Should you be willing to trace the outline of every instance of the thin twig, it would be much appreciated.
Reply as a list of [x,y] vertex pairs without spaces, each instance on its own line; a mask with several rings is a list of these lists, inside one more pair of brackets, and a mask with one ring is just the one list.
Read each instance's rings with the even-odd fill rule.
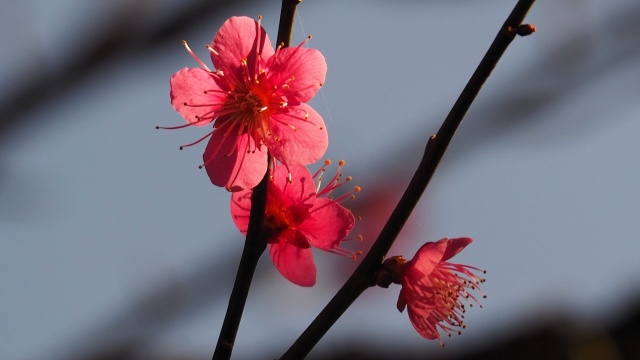
[[520,0],[515,7],[499,31],[492,44],[441,126],[437,134],[430,137],[420,164],[405,192],[372,247],[352,275],[316,318],[280,359],[303,359],[337,320],[364,290],[373,285],[373,277],[394,241],[418,202],[432,177],[459,125],[485,82],[511,42],[515,37],[525,17],[535,0]]
[[[242,256],[219,337],[212,360],[225,360],[230,359],[253,277],[257,264],[267,245],[262,235],[267,198],[267,185],[271,171],[271,156],[268,156],[268,169],[260,184],[253,189],[251,200],[251,208],[248,229]],[[277,44],[283,47],[289,46],[292,33],[295,11],[300,0],[282,0],[279,29],[277,39]]]

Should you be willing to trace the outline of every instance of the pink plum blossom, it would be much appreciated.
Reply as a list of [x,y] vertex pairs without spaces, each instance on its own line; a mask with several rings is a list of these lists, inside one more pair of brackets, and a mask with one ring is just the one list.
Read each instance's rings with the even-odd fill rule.
[[443,346],[439,330],[441,330],[449,336],[453,333],[461,334],[460,330],[466,327],[463,321],[467,305],[472,308],[474,302],[478,303],[477,298],[468,291],[477,290],[482,296],[486,297],[478,286],[486,280],[475,275],[472,271],[483,272],[477,268],[448,262],[448,260],[457,254],[473,241],[470,237],[449,239],[445,238],[435,242],[428,242],[420,248],[413,259],[408,262],[401,257],[394,257],[386,260],[383,266],[391,272],[391,281],[402,285],[397,304],[398,310],[402,312],[407,307],[410,321],[419,334],[427,339],[438,339]]
[[[337,254],[355,257],[356,253],[350,252],[339,247],[354,225],[355,220],[353,214],[339,203],[353,196],[353,192],[334,199],[329,196],[332,190],[340,186],[350,179],[341,180],[340,172],[320,190],[320,182],[325,166],[314,176],[302,165],[293,165],[288,170],[283,166],[276,167],[268,184],[264,228],[270,256],[277,269],[286,279],[300,286],[314,286],[316,279],[316,269],[311,248],[313,247]],[[252,189],[232,193],[231,212],[234,223],[243,234],[247,233],[251,203]],[[357,186],[354,191],[360,191]]]
[[187,126],[205,126],[213,123],[213,130],[190,146],[209,137],[209,141],[203,156],[203,164],[213,184],[224,187],[231,192],[254,188],[267,172],[267,152],[286,166],[310,164],[320,159],[325,153],[328,143],[327,133],[322,117],[307,104],[324,83],[327,69],[324,57],[318,50],[303,47],[304,42],[297,47],[273,48],[267,35],[259,23],[247,17],[233,17],[225,21],[208,48],[215,71],[211,70],[186,46],[201,68],[184,68],[173,75],[170,81],[172,106],[187,120]]

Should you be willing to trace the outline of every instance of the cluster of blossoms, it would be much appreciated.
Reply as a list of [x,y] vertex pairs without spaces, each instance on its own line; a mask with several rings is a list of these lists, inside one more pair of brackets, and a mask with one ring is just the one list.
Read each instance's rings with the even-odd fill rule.
[[268,185],[264,230],[269,247],[269,253],[276,267],[285,278],[301,286],[315,285],[316,271],[310,247],[349,256],[356,255],[339,247],[354,225],[354,216],[335,199],[328,197],[332,190],[344,183],[337,174],[322,190],[319,183],[327,163],[313,177],[304,166],[317,161],[324,155],[328,144],[327,132],[322,117],[306,103],[313,98],[325,80],[327,67],[324,57],[318,50],[303,47],[305,42],[294,48],[273,47],[260,23],[246,17],[233,17],[225,22],[208,47],[215,70],[211,69],[184,44],[201,68],[184,68],[171,77],[171,104],[186,120],[188,124],[174,128],[213,125],[213,130],[199,140],[184,146],[191,146],[209,138],[203,157],[203,165],[213,184],[223,187],[232,192],[231,209],[233,220],[240,231],[246,234],[251,206],[252,189],[263,179],[268,168],[268,154],[282,164],[272,171]]
[[[341,177],[342,161],[336,174],[322,187],[322,178],[329,161],[313,175],[304,166],[320,160],[329,145],[323,118],[307,104],[324,83],[327,69],[325,59],[319,51],[303,47],[306,41],[294,48],[273,47],[260,23],[246,17],[232,17],[223,24],[208,48],[215,71],[211,69],[193,53],[184,41],[185,48],[202,68],[184,68],[171,76],[171,104],[185,119],[188,124],[164,129],[212,125],[212,130],[195,142],[183,146],[191,146],[209,138],[203,157],[203,165],[212,183],[231,192],[231,212],[234,223],[243,234],[247,233],[253,188],[266,176],[270,154],[274,164],[269,177],[263,234],[275,267],[286,279],[300,286],[313,286],[317,278],[311,247],[354,258],[358,254],[339,247],[353,227],[355,220],[353,214],[341,204],[360,188],[337,198],[330,197],[332,191],[351,179]],[[477,268],[446,262],[472,241],[467,237],[424,244],[409,263],[401,257],[391,258],[384,262],[378,274],[377,284],[386,287],[393,282],[403,285],[397,304],[400,312],[407,308],[412,325],[424,338],[441,340],[438,329],[450,335],[457,328],[464,328],[465,303],[478,302],[468,291],[485,281],[472,273]]]

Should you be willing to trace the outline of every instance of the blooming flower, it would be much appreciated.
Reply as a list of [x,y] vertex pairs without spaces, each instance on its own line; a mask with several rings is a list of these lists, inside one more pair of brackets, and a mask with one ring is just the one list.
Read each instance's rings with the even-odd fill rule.
[[421,336],[428,339],[438,339],[443,347],[439,329],[450,336],[452,332],[462,333],[457,328],[462,329],[466,327],[464,323],[465,304],[473,307],[473,302],[478,303],[476,298],[468,290],[477,290],[482,296],[486,297],[477,285],[486,281],[476,275],[471,271],[482,271],[474,267],[451,263],[447,261],[461,251],[472,242],[472,238],[461,238],[449,239],[445,238],[435,242],[428,242],[420,248],[413,259],[407,262],[401,257],[394,257],[385,261],[383,267],[391,273],[391,282],[400,283],[402,286],[396,306],[401,313],[407,307],[410,321]]
[[306,41],[293,48],[278,48],[274,50],[268,37],[260,23],[246,17],[232,17],[225,22],[207,48],[211,53],[211,60],[216,70],[212,71],[183,43],[202,68],[184,68],[171,77],[171,104],[186,120],[188,124],[183,126],[203,126],[213,123],[213,131],[194,143],[184,146],[191,146],[205,139],[210,138],[203,156],[203,164],[213,184],[235,191],[254,188],[266,173],[267,165],[267,150],[278,160],[287,166],[315,162],[323,156],[329,143],[323,118],[307,104],[323,84],[326,74],[326,61],[318,50],[301,47]]
[[[355,253],[339,248],[340,244],[351,230],[355,222],[353,214],[338,202],[354,195],[350,193],[335,199],[328,197],[332,190],[351,179],[341,180],[341,174],[337,174],[324,188],[320,189],[320,181],[326,165],[313,177],[304,166],[296,165],[287,170],[283,165],[276,167],[268,184],[264,229],[271,259],[278,270],[286,279],[300,286],[314,286],[316,279],[316,270],[311,249],[313,247],[330,252],[355,257]],[[234,223],[243,234],[247,233],[251,203],[252,189],[232,193],[231,212]],[[360,191],[357,186],[354,191]],[[319,181],[314,184],[314,179]]]

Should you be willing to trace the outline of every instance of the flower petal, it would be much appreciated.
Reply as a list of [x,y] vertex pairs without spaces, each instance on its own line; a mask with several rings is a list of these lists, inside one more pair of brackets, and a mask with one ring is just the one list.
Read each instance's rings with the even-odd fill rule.
[[324,56],[316,49],[305,48],[301,47],[287,47],[289,48],[280,49],[276,55],[271,58],[268,65],[269,70],[268,75],[269,82],[279,87],[278,94],[285,96],[289,103],[305,103],[312,99],[325,81],[326,78],[327,66]]
[[447,247],[443,255],[442,261],[446,261],[454,256],[460,252],[468,245],[473,241],[471,238],[465,237],[459,238],[449,239],[447,243]]
[[311,248],[311,244],[307,238],[304,234],[296,230],[292,229],[288,229],[280,233],[276,239],[270,242],[285,242],[289,245],[292,245],[298,248],[305,249]]
[[[293,206],[299,206],[307,209],[312,207],[316,194],[315,184],[312,176],[305,166],[297,165],[288,167],[284,166],[277,166],[273,172],[272,181],[276,188],[282,190],[283,205],[288,207]],[[292,181],[289,181],[290,177]]]
[[312,209],[309,211],[309,215],[303,223],[298,226],[298,230],[306,235],[308,239],[314,247],[324,250],[330,250],[338,247],[341,241],[346,237],[353,227],[355,223],[355,218],[351,212],[336,202],[327,198],[317,198]]
[[212,53],[211,58],[215,68],[224,72],[226,76],[235,76],[236,80],[242,79],[242,60],[247,58],[247,68],[251,77],[255,76],[256,64],[256,56],[260,53],[259,64],[262,70],[265,66],[268,59],[274,54],[274,50],[268,37],[264,29],[254,20],[248,17],[231,17],[222,26],[214,38],[211,45],[218,55]]
[[233,192],[253,188],[261,181],[265,174],[267,169],[267,152],[262,149],[256,149],[257,146],[252,138],[246,134],[237,135],[233,130],[225,136],[225,129],[217,128],[213,133],[203,155],[206,171],[214,185],[224,187],[228,190]]
[[275,113],[272,117],[272,132],[271,136],[267,138],[267,145],[273,156],[286,165],[306,165],[317,161],[325,154],[328,144],[328,137],[324,122],[321,116],[312,108],[306,104],[301,104],[298,106],[290,108],[288,112]]
[[232,218],[234,223],[240,231],[242,233],[246,235],[248,229],[249,217],[251,208],[251,204],[252,188],[232,193],[231,200],[231,206],[230,206]]
[[[197,126],[203,126],[209,124],[213,118],[213,113],[224,100],[224,94],[220,92],[220,88],[208,71],[198,68],[190,69],[184,68],[173,75],[170,80],[171,89],[170,94],[172,106],[191,124]],[[202,117],[210,119],[209,121],[201,121]],[[212,106],[201,106],[208,104]]]
[[310,248],[304,249],[288,244],[284,241],[280,241],[269,245],[269,252],[274,264],[280,273],[287,279],[297,285],[307,287],[314,286],[316,279],[316,268],[313,259],[313,255]]
[[410,282],[420,281],[422,277],[429,275],[440,262],[447,247],[447,239],[442,239],[436,242],[427,242],[419,249],[413,259],[408,262],[406,268],[408,272],[406,276]]
[[439,334],[436,327],[438,322],[435,318],[431,316],[432,310],[413,307],[410,303],[407,309],[408,309],[408,315],[411,322],[414,327],[419,334],[423,337],[430,340],[435,339],[441,339]]

